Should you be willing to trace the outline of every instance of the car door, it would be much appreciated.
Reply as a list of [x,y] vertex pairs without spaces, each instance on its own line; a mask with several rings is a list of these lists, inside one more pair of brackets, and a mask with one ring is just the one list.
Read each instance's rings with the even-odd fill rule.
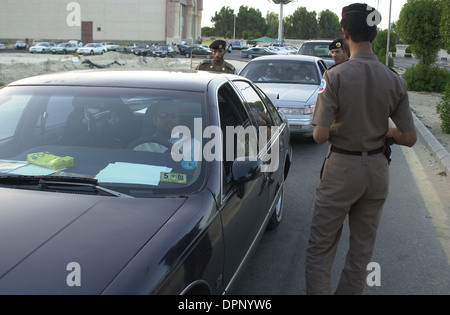
[[[236,87],[230,84],[226,84],[219,89],[218,101],[219,105],[220,125],[223,135],[223,176],[220,203],[220,211],[223,227],[225,261],[223,279],[226,288],[244,260],[257,242],[254,242],[265,232],[262,227],[267,215],[268,209],[267,201],[268,193],[267,176],[263,174],[244,184],[235,184],[231,178],[231,169],[230,150],[237,156],[242,155],[236,147],[242,142],[239,135],[230,132],[234,130],[244,130],[249,131],[249,142],[257,137],[256,130],[246,108],[246,103],[242,95],[238,92]],[[253,153],[247,146],[244,155],[248,156]],[[238,194],[243,191],[242,197]]]

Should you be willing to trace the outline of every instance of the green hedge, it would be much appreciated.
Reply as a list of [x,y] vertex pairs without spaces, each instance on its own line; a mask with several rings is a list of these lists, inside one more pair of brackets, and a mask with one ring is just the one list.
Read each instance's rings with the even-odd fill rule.
[[413,91],[419,91],[436,92],[441,93],[445,91],[447,83],[450,82],[450,71],[444,68],[442,68],[436,65],[425,65],[420,63],[407,69],[402,76],[408,84],[408,90]]
[[442,120],[441,125],[442,130],[446,133],[450,133],[450,82],[446,84],[446,89],[442,96],[442,101],[437,104],[437,112]]

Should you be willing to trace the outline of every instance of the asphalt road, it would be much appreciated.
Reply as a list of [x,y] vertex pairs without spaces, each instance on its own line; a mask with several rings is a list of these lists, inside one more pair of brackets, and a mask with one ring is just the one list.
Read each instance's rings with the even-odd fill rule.
[[[381,273],[380,286],[366,286],[364,294],[371,295],[443,295],[450,294],[450,228],[448,224],[450,213],[450,180],[439,175],[439,171],[430,159],[429,154],[422,143],[418,143],[412,148],[393,147],[393,160],[390,167],[390,193],[385,205],[378,233],[376,246],[372,261],[379,264]],[[319,179],[319,173],[327,148],[326,144],[318,145],[297,137],[293,142],[294,151],[292,168],[286,183],[284,213],[282,221],[276,230],[266,232],[257,250],[245,268],[232,294],[243,295],[300,295],[305,294],[304,264],[314,201],[315,190]],[[348,228],[345,226],[332,271],[332,290],[335,289],[344,263],[348,242]]]

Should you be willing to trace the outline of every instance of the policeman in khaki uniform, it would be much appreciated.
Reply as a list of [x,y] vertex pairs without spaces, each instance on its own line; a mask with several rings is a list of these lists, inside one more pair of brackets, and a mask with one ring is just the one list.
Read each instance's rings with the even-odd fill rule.
[[200,70],[218,72],[235,74],[236,70],[234,66],[224,60],[224,56],[227,52],[226,47],[226,42],[223,40],[215,40],[210,46],[211,50],[213,54],[213,58],[205,60],[196,67],[196,70]]
[[[401,77],[379,61],[372,50],[371,42],[375,39],[377,32],[371,17],[378,12],[365,4],[356,3],[343,8],[341,25],[350,56],[349,60],[331,67],[324,74],[313,118],[314,130],[313,135],[316,142],[320,144],[328,142],[329,148],[324,164],[322,176],[317,189],[306,259],[306,294],[331,294],[330,274],[345,219],[347,215],[350,233],[348,253],[335,294],[362,294],[365,286],[367,274],[367,266],[371,259],[378,226],[383,206],[388,194],[389,171],[387,158],[383,153],[386,138],[392,139],[395,144],[412,147],[416,141],[416,132],[408,100],[406,83]],[[389,129],[389,117],[396,126]]]
[[345,49],[343,39],[335,39],[329,46],[329,50],[331,51],[332,57],[335,62],[335,64],[338,64],[342,62],[347,61],[349,57],[347,52]]

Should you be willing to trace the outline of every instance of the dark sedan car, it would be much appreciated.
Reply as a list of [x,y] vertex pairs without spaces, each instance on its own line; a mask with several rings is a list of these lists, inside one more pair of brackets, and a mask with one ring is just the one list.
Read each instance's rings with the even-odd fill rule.
[[167,45],[158,45],[152,52],[152,56],[155,57],[160,57],[162,58],[166,57],[170,57],[175,58],[176,56],[176,52],[173,48],[173,46]]
[[277,226],[282,216],[284,183],[290,167],[292,154],[287,123],[262,91],[247,79],[240,76],[203,72],[86,70],[46,75],[25,79],[12,83],[0,90],[0,294],[221,294],[229,292],[240,268],[255,248],[264,231]]
[[241,57],[246,57],[250,59],[256,58],[256,57],[268,55],[274,55],[278,54],[276,52],[265,47],[255,47],[251,48],[244,50],[241,51]]
[[135,55],[140,56],[148,56],[152,54],[152,53],[149,46],[147,45],[135,45],[131,50]]
[[210,50],[200,46],[190,46],[184,49],[184,56],[187,58],[201,57],[212,58],[212,53]]

